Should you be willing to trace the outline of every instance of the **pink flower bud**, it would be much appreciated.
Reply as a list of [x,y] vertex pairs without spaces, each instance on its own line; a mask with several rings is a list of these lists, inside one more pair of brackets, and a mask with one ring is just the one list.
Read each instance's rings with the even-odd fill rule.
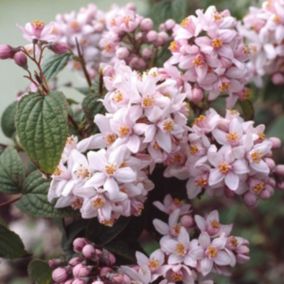
[[281,139],[280,139],[277,137],[270,137],[269,140],[270,141],[272,142],[272,147],[273,149],[277,149],[281,147],[282,143]]
[[165,32],[160,32],[158,35],[161,39],[163,42],[163,43],[167,43],[165,42],[169,41],[169,35]]
[[51,45],[50,48],[54,53],[59,54],[63,54],[68,52],[70,48],[69,47],[67,44],[63,43],[55,43]]
[[88,244],[84,246],[82,250],[82,254],[87,258],[89,258],[89,259],[94,257],[96,254],[96,250],[93,245],[89,244]]
[[173,28],[175,25],[175,21],[172,19],[168,19],[164,24],[167,30],[169,30],[173,29]]
[[139,32],[135,34],[135,40],[137,41],[141,41],[139,40],[143,39],[144,36],[142,32]]
[[245,203],[250,207],[254,207],[256,205],[257,199],[255,195],[249,192],[246,195],[245,193],[244,199]]
[[67,280],[68,276],[66,269],[59,267],[60,268],[56,268],[52,273],[52,278],[55,282],[59,282],[59,283]]
[[129,3],[126,5],[126,9],[133,10],[131,11],[136,11],[136,7],[134,3]]
[[146,36],[147,39],[150,43],[156,41],[158,35],[156,31],[149,31]]
[[182,215],[181,222],[182,226],[187,227],[185,228],[189,228],[193,227],[194,223],[194,218],[193,220],[192,216],[188,215],[184,215],[183,217]]
[[96,22],[93,27],[95,32],[99,33],[103,32],[104,28],[104,25],[102,23]]
[[277,165],[275,168],[275,173],[281,176],[284,176],[284,165]]
[[273,159],[269,158],[266,158],[264,159],[266,163],[270,169],[271,170],[273,170],[275,167],[275,161]]
[[121,47],[119,48],[118,48],[116,52],[116,56],[120,59],[126,59],[129,55],[129,50],[125,47]]
[[9,45],[5,44],[2,45],[1,43],[0,48],[0,59],[6,59],[13,58],[15,52],[13,48]]
[[145,59],[149,59],[151,58],[153,54],[153,50],[150,48],[144,48],[141,53],[142,57]]
[[56,268],[61,264],[61,260],[55,259],[50,259],[48,262],[48,264],[51,269],[55,269]]
[[72,284],[73,281],[72,280],[68,280],[63,283],[65,284]]
[[72,281],[72,284],[86,284],[87,282],[83,280],[78,279],[74,279],[76,280]]
[[193,103],[199,103],[204,97],[203,91],[202,90],[198,88],[194,88],[192,91],[192,93],[189,98]]
[[86,244],[88,244],[87,240],[83,238],[76,238],[73,242],[73,248],[75,252],[81,252],[83,248]]
[[20,52],[16,52],[14,56],[14,60],[17,65],[24,68],[27,68],[27,57],[23,52],[19,51]]
[[82,262],[82,259],[79,257],[74,257],[70,259],[68,263],[72,266],[76,266],[78,264]]
[[280,85],[284,84],[284,78],[283,74],[279,73],[275,73],[272,77],[272,82],[276,85]]
[[100,276],[103,277],[104,277],[108,274],[112,272],[112,269],[109,267],[105,267],[101,268],[100,272]]
[[141,21],[140,26],[141,30],[144,31],[150,31],[153,27],[153,21],[149,18],[145,18]]
[[90,273],[90,269],[82,264],[80,264],[82,263],[78,264],[73,268],[72,272],[74,276],[74,277],[79,278],[88,276]]

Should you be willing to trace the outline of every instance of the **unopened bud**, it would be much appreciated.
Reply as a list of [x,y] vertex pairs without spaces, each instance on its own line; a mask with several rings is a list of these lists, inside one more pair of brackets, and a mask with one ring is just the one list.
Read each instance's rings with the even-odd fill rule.
[[276,85],[280,85],[284,84],[284,78],[283,74],[279,73],[275,73],[272,77],[272,82]]
[[94,257],[96,254],[96,250],[93,245],[89,244],[88,244],[84,246],[82,250],[82,254],[87,258],[89,258],[89,259]]
[[182,215],[181,222],[182,226],[187,227],[185,228],[190,228],[194,225],[194,221],[192,217],[193,216],[188,215],[184,215],[183,217]]
[[74,276],[74,277],[79,278],[88,276],[90,273],[90,269],[82,264],[81,263],[77,265],[73,268],[72,272]]
[[68,52],[70,48],[69,47],[67,44],[63,43],[55,43],[51,45],[50,48],[54,53],[59,54],[63,54]]
[[164,24],[166,29],[169,30],[173,29],[173,28],[175,25],[175,21],[172,19],[168,19]]
[[146,36],[146,37],[149,42],[153,42],[156,41],[158,35],[156,31],[149,31]]
[[52,278],[55,282],[59,282],[60,283],[67,280],[68,276],[66,269],[59,267],[60,268],[56,268],[52,273]]
[[120,47],[122,48],[118,48],[116,52],[116,56],[120,59],[126,59],[129,55],[129,50],[125,47]]
[[5,44],[2,45],[1,43],[0,48],[0,59],[6,59],[13,58],[15,52],[13,48],[9,45]]
[[153,27],[153,21],[149,18],[145,18],[141,21],[140,26],[141,30],[144,31],[150,31]]
[[281,147],[282,142],[281,139],[280,139],[277,137],[270,137],[269,140],[270,141],[272,142],[272,147],[273,149],[277,149]]
[[73,242],[73,248],[75,252],[81,252],[83,248],[87,243],[86,239],[82,238],[76,238]]
[[14,56],[14,60],[17,65],[23,68],[27,68],[27,56],[21,51],[17,52],[16,52]]

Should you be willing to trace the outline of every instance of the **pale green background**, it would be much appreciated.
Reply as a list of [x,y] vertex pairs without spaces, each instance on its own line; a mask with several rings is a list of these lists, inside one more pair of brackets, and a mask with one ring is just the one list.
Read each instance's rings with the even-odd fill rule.
[[[0,0],[0,43],[8,43],[12,45],[17,45],[25,43],[24,39],[22,39],[21,33],[15,24],[23,25],[25,23],[35,19],[40,19],[47,22],[53,19],[56,14],[73,10],[90,3],[95,3],[100,8],[106,10],[113,4],[117,4],[121,5],[130,2],[127,0],[92,0],[94,1],[88,0]],[[0,61],[0,116],[8,104],[15,100],[18,91],[24,89],[27,85],[27,81],[23,78],[24,72],[18,67],[10,61]],[[139,9],[142,13],[145,8],[146,0],[130,1],[137,4]],[[9,143],[9,140],[5,138],[0,129],[0,142]]]

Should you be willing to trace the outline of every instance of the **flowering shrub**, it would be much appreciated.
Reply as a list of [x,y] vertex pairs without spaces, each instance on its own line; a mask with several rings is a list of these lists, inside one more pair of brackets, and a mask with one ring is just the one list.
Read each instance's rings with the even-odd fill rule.
[[[166,19],[157,27],[152,19],[138,14],[133,3],[123,7],[114,6],[109,12],[102,12],[93,4],[71,13],[57,15],[54,21],[46,24],[39,20],[31,22],[19,27],[28,44],[16,47],[6,44],[0,45],[0,60],[12,60],[23,69],[30,84],[7,109],[2,116],[3,133],[14,141],[14,146],[3,146],[0,157],[0,191],[9,194],[16,194],[16,198],[10,198],[0,206],[7,206],[17,201],[16,205],[23,213],[34,216],[61,220],[63,254],[60,256],[47,255],[48,262],[33,259],[29,265],[29,272],[35,283],[103,284],[132,284],[213,283],[216,275],[230,276],[235,266],[247,262],[250,258],[249,240],[232,234],[233,225],[222,225],[217,208],[200,206],[200,200],[237,200],[241,200],[254,212],[261,200],[271,198],[274,192],[284,187],[284,166],[277,162],[274,153],[281,151],[281,140],[273,135],[265,136],[265,125],[254,121],[254,101],[251,95],[254,83],[271,80],[274,84],[283,84],[282,55],[284,32],[283,19],[284,4],[279,0],[263,2],[262,8],[251,8],[249,14],[242,20],[235,19],[228,10],[220,11],[214,6],[196,10],[195,14],[187,16],[179,23],[173,19]],[[4,225],[0,225],[0,257],[12,258],[29,257],[20,237]],[[83,77],[87,84],[83,87],[72,86],[84,96],[81,103],[64,96],[56,78],[65,67]],[[145,243],[151,244],[151,250],[146,250]]]

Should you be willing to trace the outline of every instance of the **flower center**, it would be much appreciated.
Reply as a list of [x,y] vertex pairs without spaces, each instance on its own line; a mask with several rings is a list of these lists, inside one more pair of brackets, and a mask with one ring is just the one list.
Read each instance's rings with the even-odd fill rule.
[[214,49],[218,49],[222,47],[223,45],[223,41],[221,39],[217,38],[216,38],[211,41],[211,45],[212,45]]
[[69,25],[72,30],[76,31],[80,30],[80,23],[79,25],[78,21],[74,20],[70,22]]
[[105,170],[107,174],[111,176],[112,175],[116,172],[116,168],[115,165],[111,164],[109,164],[105,166]]
[[91,176],[91,172],[86,168],[82,165],[80,165],[78,169],[75,172],[75,173],[77,177],[85,179],[85,178],[89,178]]
[[164,122],[163,125],[163,129],[164,131],[169,133],[173,131],[174,127],[174,124],[172,120],[168,120]]
[[188,17],[184,19],[183,19],[180,24],[180,27],[181,25],[184,29],[185,28],[189,25],[190,21],[189,17]]
[[266,137],[265,133],[261,132],[257,134],[259,135],[258,136],[260,141],[264,141]]
[[230,143],[234,143],[238,142],[239,138],[238,134],[235,132],[231,132],[229,133],[228,133],[226,137],[227,137],[227,139]]
[[212,228],[217,229],[221,228],[220,227],[220,225],[219,221],[215,220],[212,220],[211,223]]
[[198,55],[194,58],[193,63],[195,66],[202,66],[204,64],[204,60],[202,56],[200,55]]
[[195,184],[200,187],[204,187],[208,185],[208,179],[201,177],[197,179],[196,178]]
[[253,189],[253,192],[257,194],[258,194],[262,193],[265,188],[265,183],[263,182],[259,182],[261,183],[256,184]]
[[206,251],[207,256],[210,258],[215,258],[217,256],[218,252],[217,248],[213,246],[209,246]]
[[238,239],[237,241],[236,237],[232,236],[230,237],[229,238],[229,243],[231,247],[235,249],[236,247],[237,249],[238,243]]
[[124,98],[122,92],[118,91],[116,91],[113,97],[113,100],[117,103],[121,102],[123,99]]
[[224,162],[220,164],[219,164],[218,168],[219,170],[222,174],[226,174],[230,171],[231,167],[228,163]]
[[177,282],[183,281],[183,277],[184,278],[182,273],[180,272],[172,272],[172,273],[170,277],[170,281]]
[[42,30],[44,28],[45,24],[42,20],[34,20],[32,23],[33,28],[37,30]]
[[60,176],[62,172],[62,170],[58,167],[56,167],[55,171],[53,173],[54,176]]
[[148,262],[148,267],[151,268],[149,269],[153,271],[159,268],[160,264],[158,260],[156,259],[150,259]]
[[199,116],[194,120],[193,125],[196,125],[201,126],[202,123],[206,120],[206,116],[205,115],[201,115]]
[[263,155],[262,154],[261,152],[256,150],[257,151],[252,152],[251,154],[251,158],[254,163],[260,163],[261,160]]
[[199,151],[199,149],[197,145],[193,144],[191,144],[190,147],[190,153],[193,155],[197,154]]
[[103,207],[105,204],[105,199],[103,197],[100,196],[96,197],[93,201],[92,199],[92,204],[94,208],[98,209]]
[[179,243],[176,245],[176,253],[180,256],[185,256],[186,252],[186,249],[184,245],[185,244]]
[[142,102],[142,106],[145,107],[152,107],[154,105],[154,101],[153,97],[149,96],[147,96],[143,98]]
[[177,42],[175,41],[173,41],[170,43],[169,50],[173,52],[178,52],[179,48],[179,46]]
[[114,142],[115,142],[116,139],[116,135],[114,134],[108,134],[106,137],[106,141],[108,145],[110,145]]
[[222,82],[220,86],[219,87],[220,91],[223,92],[223,93],[228,91],[230,87],[230,83],[228,82]]
[[176,225],[171,227],[171,234],[174,236],[178,236],[180,232],[181,228],[181,225],[180,224],[176,224]]
[[73,200],[71,206],[74,210],[77,210],[81,208],[83,204],[83,199],[81,198],[75,198],[74,202]]
[[128,126],[121,126],[119,129],[119,135],[121,138],[126,137],[130,134],[130,130]]

